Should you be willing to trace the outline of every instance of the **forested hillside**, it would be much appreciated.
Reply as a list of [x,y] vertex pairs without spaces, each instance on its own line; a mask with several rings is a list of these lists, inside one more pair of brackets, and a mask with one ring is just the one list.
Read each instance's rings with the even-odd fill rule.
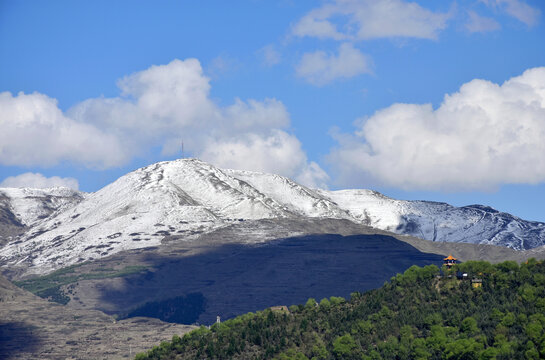
[[146,353],[137,355],[137,359],[225,359],[229,358],[250,359],[472,359],[537,359],[545,357],[545,263],[532,260],[520,265],[509,261],[494,265],[486,262],[470,261],[442,271],[433,265],[422,268],[414,266],[394,277],[380,289],[361,294],[352,293],[350,300],[334,297],[317,301],[309,299],[305,305],[290,305],[289,311],[268,309],[257,313],[251,313],[214,325],[209,329],[204,327],[187,334],[182,338],[175,336],[171,342],[165,342]]

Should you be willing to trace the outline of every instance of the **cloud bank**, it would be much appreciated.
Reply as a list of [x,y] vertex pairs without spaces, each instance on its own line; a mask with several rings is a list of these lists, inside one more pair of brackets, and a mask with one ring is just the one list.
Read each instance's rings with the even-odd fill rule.
[[464,84],[457,93],[446,95],[440,107],[435,109],[429,104],[396,104],[378,111],[371,118],[359,120],[355,134],[335,134],[339,146],[329,154],[328,159],[338,176],[337,181],[345,186],[366,183],[379,183],[409,190],[491,190],[502,184],[537,183],[545,181],[545,71],[545,67],[530,69],[500,85],[488,81],[476,79]]
[[92,168],[105,168],[117,165],[127,160],[127,155],[123,150],[117,138],[113,135],[105,132],[91,124],[80,122],[66,116],[57,106],[57,101],[45,95],[37,93],[28,94],[20,93],[15,96],[8,92],[2,92],[0,96],[0,164],[5,165],[32,166],[53,166],[62,161],[76,162]]
[[75,190],[79,190],[79,184],[77,180],[73,178],[62,178],[57,176],[49,177],[49,178],[39,173],[26,172],[28,173],[21,174],[17,176],[11,176],[6,178],[0,183],[0,187],[6,187],[21,188],[25,187],[34,188],[41,188],[64,187],[70,188]]
[[422,7],[416,3],[399,0],[337,0],[325,4],[318,8],[314,9],[300,19],[292,28],[293,35],[300,37],[313,37],[324,39],[344,40],[348,39],[359,40],[366,40],[378,38],[403,37],[433,39],[437,38],[439,32],[445,28],[451,14],[445,13],[436,13]]
[[122,95],[114,98],[94,98],[79,103],[64,113],[58,108],[55,100],[38,93],[26,95],[21,93],[14,97],[8,92],[0,94],[0,124],[3,130],[0,135],[0,163],[6,165],[33,166],[50,166],[66,161],[91,167],[107,168],[121,165],[159,145],[166,156],[180,153],[182,140],[186,150],[195,156],[222,167],[234,167],[240,169],[272,172],[295,178],[304,178],[309,186],[323,185],[323,171],[310,171],[318,165],[309,163],[297,137],[289,132],[290,118],[285,106],[277,99],[253,100],[236,99],[231,106],[220,107],[210,99],[210,81],[204,74],[200,63],[197,59],[174,60],[167,65],[153,66],[125,77],[117,82]]

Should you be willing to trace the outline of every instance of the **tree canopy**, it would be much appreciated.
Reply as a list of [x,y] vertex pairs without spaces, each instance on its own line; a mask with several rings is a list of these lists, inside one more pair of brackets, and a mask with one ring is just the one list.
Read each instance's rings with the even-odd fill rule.
[[[180,338],[176,336],[169,342],[165,342],[146,353],[138,354],[137,359],[223,359],[227,358],[260,359],[511,359],[536,359],[545,358],[545,264],[532,259],[525,263],[505,262],[494,265],[481,261],[470,261],[442,271],[433,265],[421,268],[414,266],[395,276],[381,288],[364,293],[353,293],[348,301],[342,298],[334,297],[318,301],[311,299],[304,305],[290,306],[290,313],[267,310],[243,315],[208,328],[202,327]],[[456,272],[467,272],[467,279],[460,280],[456,277]],[[481,280],[479,288],[471,280],[477,278]]]

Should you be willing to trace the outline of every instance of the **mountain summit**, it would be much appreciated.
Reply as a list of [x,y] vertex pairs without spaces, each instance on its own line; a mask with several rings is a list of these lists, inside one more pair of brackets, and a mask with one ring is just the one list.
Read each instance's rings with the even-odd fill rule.
[[[95,193],[86,194],[69,191],[51,190],[48,196],[34,196],[35,190],[0,189],[2,208],[12,223],[27,225],[25,233],[10,238],[7,245],[0,249],[0,262],[5,265],[26,264],[41,273],[84,261],[100,258],[125,250],[159,246],[166,237],[176,235],[180,241],[198,241],[200,234],[245,221],[285,219],[324,218],[343,219],[399,234],[413,235],[427,240],[500,245],[518,250],[529,249],[545,244],[545,224],[526,221],[484,206],[455,207],[443,203],[395,200],[370,190],[349,190],[331,191],[310,189],[282,176],[246,171],[220,169],[197,159],[181,159],[150,165],[127,174]],[[37,213],[37,209],[44,209],[47,201],[57,206]]]

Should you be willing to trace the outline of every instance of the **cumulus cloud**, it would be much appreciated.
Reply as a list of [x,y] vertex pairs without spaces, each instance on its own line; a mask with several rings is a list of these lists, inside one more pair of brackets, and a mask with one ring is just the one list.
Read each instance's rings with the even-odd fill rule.
[[493,19],[487,17],[483,17],[477,14],[473,10],[468,12],[469,21],[465,25],[466,30],[472,33],[479,32],[487,32],[499,30],[501,28],[500,24]]
[[122,97],[89,99],[78,104],[68,111],[68,115],[82,122],[91,123],[96,125],[120,136],[127,134],[138,142],[154,140],[173,130],[178,131],[183,128],[198,126],[202,127],[218,119],[218,109],[209,97],[210,86],[209,79],[204,76],[199,61],[195,59],[189,59],[184,61],[175,60],[167,65],[153,66],[147,69],[125,77],[118,81],[118,85],[122,93]]
[[324,39],[333,39],[337,40],[354,39],[364,40],[376,38],[405,37],[433,39],[437,38],[439,32],[445,28],[450,15],[449,13],[436,13],[422,7],[416,3],[399,0],[335,0],[311,11],[300,19],[292,28],[292,34],[299,37],[309,36]]
[[243,134],[227,138],[214,139],[210,138],[202,151],[201,156],[202,159],[229,168],[251,170],[266,172],[274,172],[294,174],[299,170],[300,166],[306,162],[306,157],[301,149],[301,145],[296,137],[280,130],[274,130],[267,136],[262,136],[252,133]]
[[209,139],[200,156],[203,160],[228,168],[285,174],[292,174],[295,180],[307,186],[315,188],[326,188],[329,177],[316,163],[308,161],[299,141],[296,137],[281,130],[273,130],[266,136],[262,136],[252,133],[235,136],[223,139]]
[[457,93],[446,95],[440,107],[435,109],[429,104],[396,104],[378,111],[372,116],[359,122],[357,131],[353,134],[335,134],[340,145],[329,154],[329,160],[339,176],[339,183],[354,185],[363,181],[376,182],[406,189],[445,190],[489,190],[502,184],[528,183],[533,184],[545,181],[545,92],[545,67],[530,69],[500,85],[488,81],[476,79],[464,84]]
[[541,13],[539,9],[535,8],[520,0],[480,0],[487,5],[494,8],[498,9],[504,12],[529,26],[536,25],[539,19]]
[[314,188],[327,189],[330,181],[330,177],[318,164],[314,162],[310,162],[303,167],[299,174],[295,179],[296,181],[309,187]]
[[5,165],[34,166],[51,166],[63,161],[71,161],[95,168],[105,168],[121,164],[127,160],[129,155],[125,152],[116,136],[105,132],[93,125],[76,121],[64,115],[57,105],[57,101],[45,95],[37,93],[29,94],[20,93],[14,96],[9,92],[2,92],[0,96],[0,164]]
[[296,69],[297,75],[303,78],[310,83],[319,86],[324,85],[340,78],[349,78],[366,73],[371,73],[371,62],[369,58],[349,43],[345,43],[340,45],[338,55],[332,54],[328,54],[323,51],[319,51],[311,53],[305,53],[302,58]]
[[6,187],[21,188],[25,187],[34,188],[41,188],[64,187],[70,188],[76,190],[79,188],[79,184],[77,180],[73,178],[63,178],[56,176],[50,177],[46,177],[42,174],[38,173],[27,172],[16,176],[12,176],[8,177],[1,182],[0,187]]
[[[289,114],[282,102],[272,98],[259,101],[254,99],[242,100],[237,98],[232,105],[221,107],[210,99],[210,80],[205,76],[198,59],[173,60],[167,65],[154,66],[121,79],[118,83],[123,95],[116,98],[99,98],[86,100],[70,109],[68,114],[79,122],[92,124],[121,139],[124,148],[135,154],[152,146],[163,145],[163,154],[170,155],[179,152],[182,140],[186,150],[194,155],[221,167],[273,172],[296,178],[309,167],[306,155],[296,137],[288,132],[290,124]],[[321,181],[320,172],[314,171],[317,181]],[[314,184],[311,176],[307,176],[308,182]]]
[[[0,94],[0,163],[6,165],[31,166],[51,166],[65,161],[97,168],[106,168],[120,165],[153,147],[162,146],[164,155],[179,153],[182,140],[189,153],[222,166],[274,172],[294,178],[308,172],[309,164],[297,138],[289,133],[290,117],[284,105],[276,99],[248,100],[235,99],[230,106],[218,106],[210,97],[210,79],[204,75],[200,62],[195,59],[175,60],[165,65],[153,66],[147,69],[124,77],[118,83],[121,93],[120,97],[88,99],[75,105],[64,114],[58,107],[56,100],[40,93],[11,95],[8,91]],[[315,174],[317,181],[321,181],[322,175],[317,169],[309,174]],[[306,174],[305,178],[309,184],[315,184],[313,177]]]

